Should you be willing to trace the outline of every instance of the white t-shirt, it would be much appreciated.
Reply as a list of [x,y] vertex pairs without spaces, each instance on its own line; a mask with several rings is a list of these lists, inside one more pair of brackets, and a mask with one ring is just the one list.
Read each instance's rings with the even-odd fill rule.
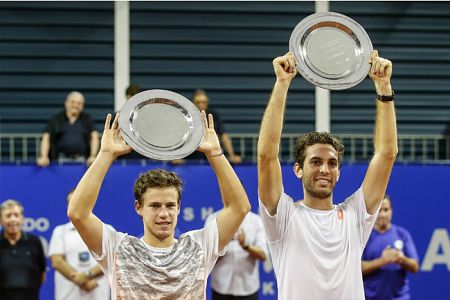
[[193,300],[206,299],[206,289],[207,278],[219,256],[224,254],[224,250],[218,252],[219,239],[217,223],[212,221],[203,229],[188,232],[180,236],[170,248],[157,248],[149,246],[141,239],[111,229],[103,224],[102,252],[101,256],[91,253],[99,262],[103,270],[109,279],[112,292],[112,299],[150,299],[154,300],[161,299],[178,299]]
[[347,299],[364,299],[364,295],[361,266],[361,257],[378,213],[371,215],[367,214],[362,188],[359,188],[356,192],[331,210],[326,211],[309,208],[302,203],[294,203],[291,197],[282,192],[278,203],[276,215],[271,216],[260,200],[260,208],[272,258],[278,286],[278,299],[324,299],[328,300]]
[[[84,272],[98,265],[96,261],[91,255],[87,247],[71,222],[57,226],[53,231],[49,246],[48,256],[57,255],[64,255],[66,262],[78,272]],[[95,279],[98,283],[98,287],[89,292],[82,289],[72,282],[67,279],[59,272],[55,271],[54,281],[55,287],[55,300],[106,300],[110,299],[110,291],[108,282],[106,276],[102,276]]]
[[[214,290],[220,294],[238,296],[247,296],[255,293],[260,289],[259,266],[259,261],[251,256],[246,250],[244,250],[237,239],[233,239],[228,244],[226,254],[218,260],[211,274],[211,285]],[[246,216],[239,229],[244,231],[245,235],[245,244],[252,245],[261,248],[265,253],[268,259],[268,253],[267,244],[261,219],[256,213],[249,212]],[[208,216],[205,224],[215,220],[217,213]]]

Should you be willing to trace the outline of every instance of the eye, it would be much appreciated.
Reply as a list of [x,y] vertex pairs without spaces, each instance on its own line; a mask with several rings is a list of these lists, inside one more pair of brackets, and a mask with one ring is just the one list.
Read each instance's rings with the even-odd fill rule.
[[334,168],[338,165],[337,164],[335,161],[333,161],[329,163],[330,166]]

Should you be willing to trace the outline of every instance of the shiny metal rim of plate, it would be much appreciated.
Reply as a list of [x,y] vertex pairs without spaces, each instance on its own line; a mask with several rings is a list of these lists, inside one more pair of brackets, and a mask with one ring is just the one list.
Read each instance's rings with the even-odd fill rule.
[[119,126],[122,136],[127,144],[131,146],[135,151],[146,157],[158,160],[171,160],[184,158],[196,150],[203,138],[204,129],[200,112],[194,104],[182,95],[166,90],[149,90],[138,93],[128,100],[121,109],[119,117]]
[[366,77],[370,69],[369,59],[373,48],[369,37],[363,27],[351,18],[341,14],[330,12],[318,13],[309,16],[302,20],[294,29],[291,35],[289,43],[289,48],[298,61],[297,70],[304,78],[315,85],[326,89],[335,90],[347,89],[356,85]]

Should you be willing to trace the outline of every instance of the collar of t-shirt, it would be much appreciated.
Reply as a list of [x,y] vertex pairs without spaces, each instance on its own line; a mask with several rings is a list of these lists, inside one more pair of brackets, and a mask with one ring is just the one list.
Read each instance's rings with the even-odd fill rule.
[[140,239],[147,248],[152,251],[163,252],[169,252],[173,249],[174,245],[179,241],[176,239],[174,239],[174,243],[171,246],[167,247],[154,247],[149,245],[144,241],[144,237],[140,237],[142,238]]

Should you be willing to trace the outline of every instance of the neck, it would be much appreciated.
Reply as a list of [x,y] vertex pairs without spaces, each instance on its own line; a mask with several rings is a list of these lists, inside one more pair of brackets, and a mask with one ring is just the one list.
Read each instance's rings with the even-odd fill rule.
[[22,232],[20,231],[16,233],[9,233],[5,231],[4,233],[4,237],[12,244],[14,244],[21,238],[22,234]]
[[153,247],[158,248],[166,248],[172,246],[174,242],[174,238],[173,234],[166,238],[162,240],[152,235],[147,232],[144,233],[144,237],[143,239],[145,243]]
[[331,210],[333,209],[332,196],[330,195],[329,197],[325,198],[317,198],[306,194],[304,199],[303,202],[307,207],[320,210]]
[[66,111],[66,116],[71,124],[72,123],[73,123],[77,120],[78,116],[69,114],[70,113]]
[[374,226],[375,230],[381,233],[383,233],[390,229],[392,224],[389,224],[385,226],[379,225],[375,224]]

